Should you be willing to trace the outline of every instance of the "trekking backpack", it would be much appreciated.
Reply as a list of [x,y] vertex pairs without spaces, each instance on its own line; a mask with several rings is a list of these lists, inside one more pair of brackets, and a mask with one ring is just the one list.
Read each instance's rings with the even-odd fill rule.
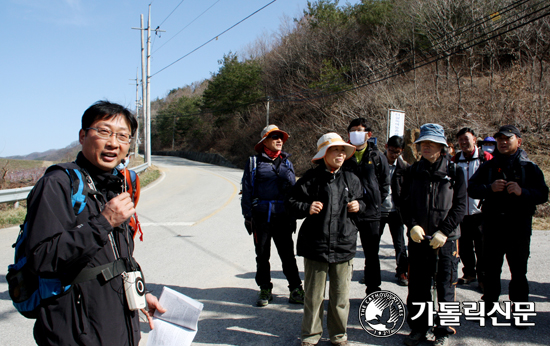
[[[27,263],[27,259],[24,249],[24,244],[27,238],[27,218],[20,227],[21,229],[15,244],[11,246],[15,248],[14,264],[8,265],[8,273],[5,277],[9,287],[9,294],[15,308],[25,317],[33,319],[37,318],[41,301],[58,296],[66,292],[70,289],[71,285],[63,286],[60,279],[56,278],[41,278],[31,271]],[[55,165],[48,168],[47,173],[52,170],[57,169],[63,169],[69,176],[71,183],[71,201],[75,215],[80,214],[85,208],[87,195],[96,191],[89,186],[86,174],[77,169],[71,168],[67,166]]]
[[[120,173],[122,173],[127,183],[127,191],[130,195],[135,207],[139,201],[140,193],[140,184],[139,177],[135,171],[126,168]],[[143,234],[140,223],[137,216],[137,212],[133,214],[130,219],[129,224],[133,232],[134,239],[136,235],[139,231],[140,236],[139,237],[140,241],[143,241]]]

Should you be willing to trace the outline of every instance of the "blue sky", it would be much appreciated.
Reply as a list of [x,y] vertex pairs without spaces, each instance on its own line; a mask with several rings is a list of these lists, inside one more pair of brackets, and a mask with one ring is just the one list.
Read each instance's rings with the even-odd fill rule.
[[[4,26],[2,47],[0,82],[0,157],[27,154],[65,147],[77,139],[81,116],[84,110],[97,100],[106,99],[135,109],[135,77],[140,65],[140,32],[131,28],[140,26],[140,14],[144,15],[146,26],[148,6],[152,2],[151,23],[154,29],[164,21],[160,28],[167,31],[159,37],[152,37],[152,75],[267,4],[272,0],[160,0],[99,0],[95,1],[75,0],[1,0],[0,5],[0,19]],[[278,33],[284,18],[299,18],[308,0],[278,0],[269,6],[186,58],[153,76],[151,83],[151,99],[162,98],[171,90],[209,77],[219,69],[218,61],[229,52],[242,52],[259,37]],[[181,32],[180,31],[211,6],[210,9]]]

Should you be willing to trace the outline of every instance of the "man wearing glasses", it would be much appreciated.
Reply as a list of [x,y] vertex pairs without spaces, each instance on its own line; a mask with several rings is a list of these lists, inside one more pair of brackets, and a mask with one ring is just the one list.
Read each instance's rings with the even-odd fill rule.
[[[130,195],[126,191],[121,174],[115,168],[127,155],[132,137],[137,127],[137,120],[124,106],[100,100],[87,109],[82,116],[82,127],[79,133],[79,139],[82,149],[74,162],[51,166],[28,196],[28,211],[26,221],[28,235],[24,247],[31,270],[41,278],[58,279],[63,286],[62,294],[42,301],[34,328],[34,336],[38,345],[138,345],[140,340],[139,309],[128,300],[129,293],[125,293],[125,283],[128,279],[128,273],[138,273],[142,277],[139,266],[133,257],[134,242],[128,226],[128,221],[135,211]],[[151,317],[155,310],[164,311],[154,296],[145,292],[145,301],[141,305],[148,305],[149,312],[142,311],[148,316],[151,329],[153,326]],[[75,209],[71,199],[79,187],[83,185],[84,206],[79,210]],[[78,183],[74,177],[79,175],[81,179]]]
[[401,154],[404,148],[404,142],[403,137],[397,136],[393,136],[388,139],[386,146],[385,144],[386,151],[385,155],[389,165],[389,172],[391,183],[389,193],[382,203],[381,210],[381,218],[379,232],[381,237],[387,223],[391,234],[396,255],[396,277],[399,285],[404,286],[408,286],[408,260],[404,236],[404,230],[403,221],[401,213],[401,190],[404,180],[404,176],[409,164],[402,159]]
[[290,292],[289,303],[303,304],[304,293],[296,262],[292,235],[296,229],[296,220],[285,211],[284,203],[286,194],[296,181],[293,165],[289,159],[290,154],[281,150],[289,135],[274,125],[269,125],[263,129],[260,140],[255,146],[256,155],[250,157],[246,165],[242,180],[242,197],[241,202],[242,212],[245,219],[245,226],[249,234],[253,234],[256,254],[257,269],[255,279],[260,291],[256,304],[261,307],[268,305],[273,298],[272,293],[273,285],[271,281],[270,266],[271,239],[273,239],[282,263],[283,273],[287,279]]

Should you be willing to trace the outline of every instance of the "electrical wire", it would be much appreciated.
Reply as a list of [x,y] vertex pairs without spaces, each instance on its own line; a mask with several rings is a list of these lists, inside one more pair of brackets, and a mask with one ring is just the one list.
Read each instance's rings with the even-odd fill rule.
[[[371,81],[348,88],[337,92],[308,97],[291,98],[287,96],[299,94],[299,92],[289,94],[276,98],[270,98],[271,101],[278,102],[303,102],[322,98],[326,98],[349,92],[377,83],[381,82],[412,71],[457,54],[466,50],[494,39],[549,15],[550,11],[544,12],[543,11],[550,8],[550,5],[546,5],[511,21],[511,18],[517,14],[511,16],[501,21],[501,25],[488,32],[482,33],[480,35],[460,44],[460,42],[446,50],[428,54],[425,54],[420,64],[415,64],[410,68],[401,70],[383,75]],[[184,117],[231,111],[237,108],[247,107],[251,105],[266,101],[265,97],[236,107],[212,109],[196,113],[170,116],[157,116],[157,118],[170,117]],[[542,0],[519,12],[521,14],[545,2],[546,1]],[[481,17],[477,21],[486,22],[488,18],[492,19],[492,15]],[[519,1],[507,7],[528,2],[526,1]],[[525,22],[520,22],[523,20],[534,15],[539,14]],[[503,10],[492,13],[499,13],[502,17]],[[311,92],[310,88],[303,91]],[[403,61],[407,59],[401,59],[397,61]],[[471,25],[470,23],[464,27]],[[337,84],[332,86],[340,86]]]
[[152,55],[155,53],[167,44],[178,35],[182,32],[194,22],[203,15],[221,0],[217,0],[217,1],[200,14],[196,17],[189,23],[183,28],[179,31],[173,36],[169,39],[162,45],[150,54]]
[[182,0],[172,11],[162,22],[158,25],[159,27],[163,25],[164,23],[176,10],[185,0]]
[[270,5],[277,1],[278,0],[274,0],[272,1],[261,8],[257,10],[243,19],[222,32],[191,51],[180,58],[151,75],[150,77],[154,76],[173,65],[201,48],[207,44],[211,42],[232,29],[257,13],[261,11]]

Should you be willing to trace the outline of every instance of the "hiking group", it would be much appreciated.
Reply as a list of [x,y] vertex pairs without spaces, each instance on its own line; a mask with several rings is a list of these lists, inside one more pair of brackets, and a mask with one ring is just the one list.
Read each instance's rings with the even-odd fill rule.
[[[289,303],[304,304],[300,339],[304,346],[317,344],[323,334],[324,298],[329,278],[327,324],[331,344],[348,345],[347,325],[350,307],[350,289],[358,232],[365,260],[362,281],[367,295],[382,290],[379,253],[380,236],[388,224],[396,255],[396,277],[398,284],[408,287],[407,303],[411,333],[405,340],[406,345],[414,345],[434,335],[436,345],[446,345],[454,329],[436,324],[434,328],[428,325],[427,310],[414,320],[410,317],[419,310],[414,303],[430,301],[432,280],[436,282],[439,302],[454,302],[456,282],[468,284],[477,280],[484,291],[483,300],[488,303],[498,302],[500,291],[500,272],[506,255],[511,271],[510,298],[513,302],[528,302],[529,289],[526,277],[532,218],[536,205],[547,201],[548,190],[542,173],[521,148],[521,133],[513,126],[507,125],[481,143],[486,150],[477,148],[475,133],[470,129],[461,129],[456,136],[462,151],[452,157],[447,154],[447,143],[443,127],[437,124],[423,124],[418,140],[421,159],[409,166],[402,158],[404,140],[396,135],[388,139],[385,154],[379,151],[367,119],[357,118],[347,128],[349,143],[335,132],[323,134],[318,140],[311,167],[297,182],[290,154],[281,150],[290,135],[273,124],[264,128],[243,173],[241,205],[247,231],[253,236],[257,267],[255,280],[260,289],[256,304],[264,307],[272,300],[271,239],[275,243],[289,287]],[[123,106],[99,100],[84,112],[79,137],[82,148],[75,161],[50,167],[29,194],[27,215],[15,246],[15,263],[10,266],[6,278],[14,305],[25,317],[35,318],[34,337],[38,345],[138,345],[140,340],[139,311],[144,313],[153,329],[152,314],[166,311],[148,290],[140,266],[133,256],[135,235],[141,232],[135,209],[139,196],[139,179],[126,168],[130,145],[138,124],[133,114]],[[304,257],[304,280],[302,284],[295,256],[293,235],[296,231],[297,219],[304,219],[297,236],[297,255]],[[460,258],[464,264],[464,276],[459,280],[457,271]],[[407,225],[408,251],[405,242],[404,225]]]
[[[529,293],[526,275],[532,229],[531,221],[537,205],[548,201],[548,190],[542,173],[521,148],[521,134],[515,126],[503,125],[494,136],[478,141],[473,129],[463,128],[455,134],[460,151],[451,156],[448,151],[449,144],[442,125],[429,123],[422,125],[416,143],[421,158],[410,166],[400,155],[405,148],[403,138],[395,135],[387,140],[384,154],[378,150],[368,120],[357,117],[347,127],[349,142],[334,132],[323,134],[317,141],[317,153],[310,161],[315,165],[296,180],[289,153],[282,151],[283,144],[289,139],[288,133],[273,125],[265,127],[255,148],[256,154],[247,161],[242,180],[242,210],[247,231],[253,235],[257,262],[256,281],[260,289],[256,305],[265,307],[273,298],[269,264],[271,237],[276,245],[289,286],[289,302],[304,304],[301,332],[302,346],[317,345],[323,333],[323,303],[329,278],[327,324],[330,342],[335,345],[348,345],[347,324],[350,305],[349,296],[358,232],[365,259],[362,282],[367,295],[381,290],[379,249],[381,236],[387,223],[392,237],[396,260],[396,278],[399,285],[408,286],[407,307],[407,322],[412,331],[403,342],[411,346],[430,339],[437,346],[449,345],[449,336],[456,333],[455,329],[440,323],[437,314],[432,327],[427,309],[420,311],[420,303],[432,301],[455,302],[456,285],[469,285],[477,280],[482,300],[489,304],[498,303],[501,289],[500,280],[504,255],[507,259],[512,276],[510,283],[510,299],[512,303],[527,302]],[[297,255],[304,257],[304,287],[299,276],[294,255],[292,234],[296,231],[296,219],[304,219],[297,236]],[[463,261],[463,276],[458,278],[458,264]],[[405,241],[404,225],[407,226],[408,250]]]

